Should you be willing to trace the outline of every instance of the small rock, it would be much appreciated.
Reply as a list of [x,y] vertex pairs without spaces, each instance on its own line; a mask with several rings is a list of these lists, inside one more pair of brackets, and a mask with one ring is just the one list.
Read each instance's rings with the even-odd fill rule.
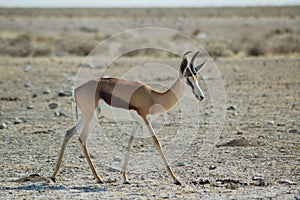
[[229,183],[225,185],[225,188],[228,189],[237,189],[238,187],[238,185],[234,183]]
[[239,139],[234,139],[228,142],[218,145],[215,146],[220,147],[242,147],[255,146],[257,145],[249,141],[246,138],[242,137]]
[[117,179],[115,178],[110,178],[105,182],[110,183],[116,183],[117,181]]
[[252,179],[254,181],[258,181],[258,186],[267,186],[267,182],[264,177],[258,176],[253,176]]
[[58,104],[54,102],[55,103],[51,103],[48,105],[50,109],[56,109],[58,106]]
[[242,135],[243,133],[243,131],[238,127],[236,127],[237,133],[237,135]]
[[31,88],[32,86],[33,85],[29,82],[26,82],[24,85],[25,88]]
[[297,183],[289,180],[282,179],[277,181],[279,182],[277,183],[282,184],[293,185],[297,185],[295,184]]
[[63,112],[59,111],[55,111],[54,114],[54,116],[59,117],[63,117],[68,116]]
[[117,157],[116,157],[112,159],[114,160],[112,161],[117,162],[121,162],[121,158]]
[[118,170],[112,167],[108,167],[107,170],[107,171],[112,172],[118,172]]
[[208,166],[210,167],[207,169],[212,170],[213,170],[217,168],[218,167],[214,165],[210,165],[212,166]]
[[266,123],[269,125],[274,125],[274,120],[270,120]]
[[210,181],[207,179],[201,179],[197,181],[195,180],[190,182],[193,184],[196,185],[203,185],[210,184]]
[[236,106],[232,105],[228,107],[227,110],[231,110],[234,111],[238,108]]
[[29,105],[28,104],[27,109],[34,109],[34,106],[33,105]]
[[289,133],[297,133],[299,131],[296,129],[293,129],[289,130]]
[[8,127],[7,126],[6,123],[2,122],[0,122],[0,129],[4,129]]
[[300,194],[296,195],[295,196],[295,200],[300,200]]
[[59,92],[58,95],[60,97],[67,97],[72,96],[72,91],[61,91],[63,92]]
[[23,123],[23,121],[17,117],[16,117],[14,121],[14,124],[19,124]]
[[42,93],[45,94],[50,94],[51,92],[51,90],[47,88],[45,88]]
[[33,95],[32,93],[32,98],[34,98],[38,97],[38,96],[35,92]]
[[94,67],[90,64],[86,63],[82,63],[78,66],[81,68],[92,68]]
[[30,71],[31,67],[30,65],[27,65],[23,67],[23,71],[26,72]]
[[183,161],[178,161],[176,164],[176,166],[185,166],[185,162]]

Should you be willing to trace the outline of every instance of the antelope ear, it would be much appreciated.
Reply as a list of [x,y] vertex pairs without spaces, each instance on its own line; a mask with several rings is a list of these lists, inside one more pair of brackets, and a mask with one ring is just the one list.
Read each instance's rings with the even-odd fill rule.
[[198,71],[205,65],[207,61],[205,61],[199,65],[195,67],[196,72],[200,72]]
[[187,67],[188,62],[186,56],[188,54],[192,52],[190,51],[186,52],[183,56],[183,59],[180,66],[180,71],[182,75],[183,75]]

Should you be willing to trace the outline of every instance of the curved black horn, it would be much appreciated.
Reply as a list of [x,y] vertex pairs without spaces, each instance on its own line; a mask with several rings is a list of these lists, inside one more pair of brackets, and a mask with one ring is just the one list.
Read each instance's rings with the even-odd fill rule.
[[200,52],[201,51],[197,51],[194,55],[191,60],[191,64],[190,62],[191,66],[194,65],[194,61],[197,56]]
[[197,51],[193,56],[190,63],[190,67],[193,73],[196,74],[197,73],[194,66],[194,61],[197,56],[200,52],[201,51]]
[[188,62],[186,56],[187,55],[193,51],[189,51],[187,52],[183,55],[183,59],[180,66],[181,74],[183,74],[187,66]]
[[189,54],[190,53],[192,53],[192,51],[187,51],[183,56],[185,59],[185,56]]

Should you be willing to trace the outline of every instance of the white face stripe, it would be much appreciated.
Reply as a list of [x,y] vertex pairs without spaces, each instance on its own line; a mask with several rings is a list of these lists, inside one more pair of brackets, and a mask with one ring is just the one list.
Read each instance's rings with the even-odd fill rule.
[[204,98],[204,94],[200,87],[197,79],[196,76],[188,76],[187,78],[187,82],[188,80],[191,84],[191,86],[189,87],[191,87],[194,94],[198,100],[203,100]]

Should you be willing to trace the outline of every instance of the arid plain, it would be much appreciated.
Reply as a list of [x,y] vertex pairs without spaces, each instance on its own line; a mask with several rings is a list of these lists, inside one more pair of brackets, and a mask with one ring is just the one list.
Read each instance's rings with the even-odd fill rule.
[[[0,9],[0,170],[0,199],[158,199],[300,199],[300,7],[287,7],[170,9]],[[182,186],[173,185],[151,140],[145,130],[139,134],[132,149],[128,170],[131,185],[123,185],[120,172],[132,126],[131,122],[118,122],[98,116],[99,126],[91,130],[88,142],[88,148],[97,171],[107,183],[97,184],[76,141],[77,135],[70,141],[56,183],[51,182],[49,178],[53,172],[60,147],[65,131],[74,125],[74,113],[72,93],[74,86],[87,77],[94,77],[103,72],[107,75],[142,81],[159,90],[163,90],[175,80],[181,57],[173,52],[182,53],[191,49],[182,36],[201,45],[211,56],[210,63],[200,75],[199,82],[207,98],[203,103],[187,98],[166,114],[153,119],[154,127],[174,171],[182,182]],[[208,84],[214,82],[216,74],[210,74],[211,66],[217,66],[227,99],[219,104],[214,101]],[[133,38],[116,37],[129,30],[147,27],[156,27],[163,32],[170,29],[170,36],[157,31],[144,34],[133,34]],[[95,64],[87,64],[87,56],[99,43]],[[172,73],[151,71],[151,66],[156,69],[160,66],[170,66]],[[212,116],[223,111],[226,115],[224,120],[214,121]],[[214,146],[208,151],[202,150],[207,141]],[[147,44],[153,48],[135,49],[141,44]],[[165,49],[154,49],[153,43],[162,45]],[[221,134],[210,135],[210,130],[217,130]],[[195,62],[201,62],[201,57]]]

